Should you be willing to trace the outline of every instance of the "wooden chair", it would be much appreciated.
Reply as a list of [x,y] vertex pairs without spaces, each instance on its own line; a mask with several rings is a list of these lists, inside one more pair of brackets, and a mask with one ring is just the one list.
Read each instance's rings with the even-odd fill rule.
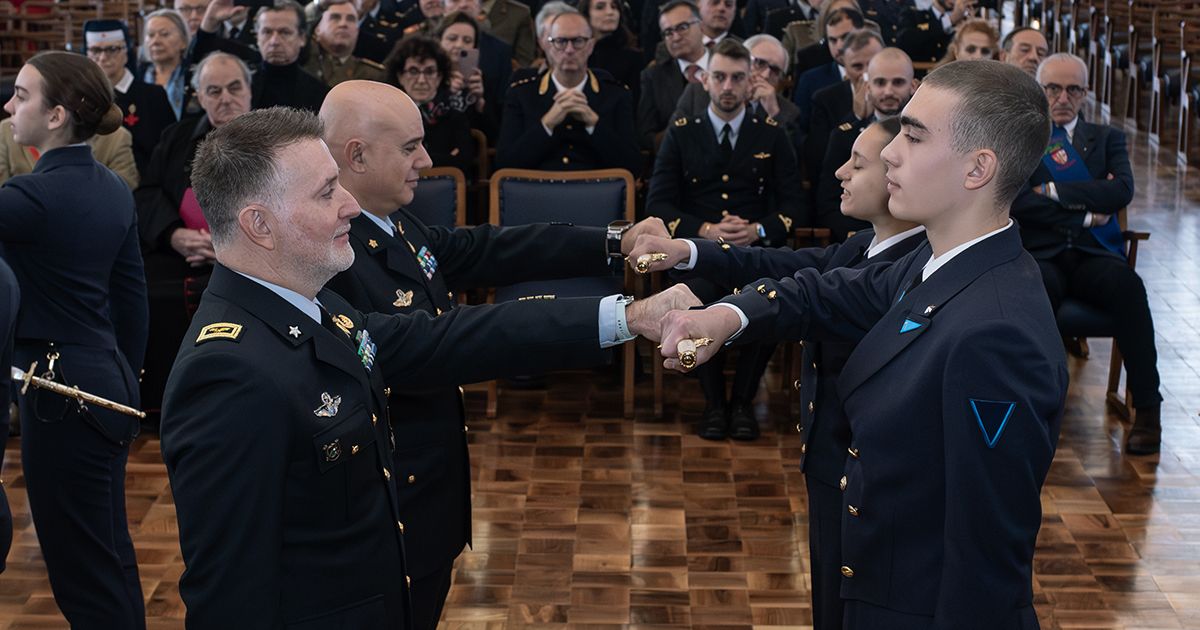
[[1128,39],[1130,32],[1128,8],[1122,9],[1116,6],[1119,0],[1105,0],[1105,7],[1102,18],[1103,28],[1098,34],[1098,44],[1102,50],[1100,54],[1101,64],[1100,84],[1097,89],[1103,118],[1111,118],[1115,96],[1116,74],[1118,70],[1124,70],[1127,62]]
[[471,219],[471,224],[477,224],[485,222],[488,216],[487,201],[488,180],[491,174],[491,156],[488,151],[495,151],[489,148],[487,138],[483,131],[476,129],[471,129],[470,134],[476,145],[476,177],[474,181],[468,183],[470,193],[476,201]]
[[1153,71],[1153,39],[1152,34],[1155,14],[1163,0],[1130,0],[1128,7],[1128,30],[1124,69],[1126,73],[1125,117],[1134,129],[1143,129],[1141,121],[1142,90],[1150,87],[1150,77]]
[[[1086,359],[1086,337],[1112,337],[1117,326],[1108,315],[1093,307],[1075,299],[1068,298],[1063,301],[1056,313],[1057,324],[1061,334],[1068,338],[1080,338]],[[1106,403],[1121,416],[1128,419],[1133,411],[1127,385],[1123,396],[1119,389],[1122,367],[1122,356],[1114,338],[1112,346],[1108,381],[1106,392]],[[1148,232],[1132,231],[1127,229],[1126,209],[1121,209],[1116,218],[1119,222],[1126,245],[1126,257],[1130,267],[1136,267],[1138,243],[1151,237]]]
[[1200,19],[1187,18],[1180,20],[1180,68],[1177,149],[1177,162],[1182,165],[1187,165],[1193,156],[1192,135],[1194,117],[1190,103],[1200,100],[1200,82],[1195,75],[1200,73],[1200,67],[1194,66],[1193,61],[1197,52],[1200,52]]
[[[635,212],[634,179],[628,171],[618,169],[566,172],[554,172],[519,169],[500,169],[490,177],[490,223],[499,226],[506,226],[555,221],[568,221],[579,225],[604,226],[614,220],[622,219],[633,221]],[[634,282],[629,269],[625,269],[624,277],[578,278],[557,281],[527,282],[496,288],[489,292],[489,303],[548,296],[567,297],[606,295],[618,292],[634,293]],[[632,417],[634,410],[634,344],[628,343],[622,346],[623,409],[626,417]],[[495,417],[498,405],[498,389],[496,381],[488,384],[487,417]]]
[[450,228],[466,225],[466,184],[465,177],[461,170],[455,167],[434,167],[421,171],[420,178],[413,200],[405,207],[427,225],[432,225]]
[[1180,93],[1179,84],[1182,79],[1182,54],[1184,47],[1185,30],[1179,27],[1182,22],[1200,20],[1200,9],[1195,4],[1182,2],[1172,7],[1159,7],[1154,13],[1152,29],[1152,67],[1149,130],[1149,141],[1157,146],[1166,127],[1167,112],[1170,101],[1176,101]]

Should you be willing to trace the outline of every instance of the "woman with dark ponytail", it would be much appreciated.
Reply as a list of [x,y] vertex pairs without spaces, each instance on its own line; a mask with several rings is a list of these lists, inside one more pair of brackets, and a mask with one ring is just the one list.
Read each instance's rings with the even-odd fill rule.
[[[117,175],[94,160],[87,139],[119,129],[122,117],[107,78],[95,63],[84,56],[65,52],[43,52],[30,59],[17,76],[14,96],[4,107],[12,116],[14,140],[37,150],[39,157],[32,173],[11,178],[0,189],[0,252],[14,270],[23,299],[17,317],[14,363],[26,369],[36,362],[35,374],[129,406],[139,406],[137,378],[143,359],[148,324],[145,284],[131,191]],[[124,480],[129,446],[140,428],[137,419],[76,401],[32,387],[19,400],[22,429],[21,450],[30,508],[56,602],[73,629],[144,629],[144,603],[126,517]]]

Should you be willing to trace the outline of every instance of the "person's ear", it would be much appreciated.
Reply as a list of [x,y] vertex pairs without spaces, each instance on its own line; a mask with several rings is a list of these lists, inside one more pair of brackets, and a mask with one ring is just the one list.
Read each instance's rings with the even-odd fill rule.
[[347,142],[343,148],[343,157],[345,168],[356,174],[365,174],[367,170],[367,166],[365,154],[366,147],[366,143],[360,139],[355,138]]
[[238,211],[237,222],[240,230],[251,242],[269,251],[273,251],[277,246],[269,217],[269,211],[264,207],[258,204],[253,204]]
[[978,190],[984,188],[996,178],[999,166],[996,154],[990,148],[973,152],[970,164],[970,170],[967,174],[963,186],[968,190]]
[[62,128],[68,124],[69,117],[64,107],[60,105],[57,105],[50,109],[50,115],[48,121],[48,128],[53,131]]

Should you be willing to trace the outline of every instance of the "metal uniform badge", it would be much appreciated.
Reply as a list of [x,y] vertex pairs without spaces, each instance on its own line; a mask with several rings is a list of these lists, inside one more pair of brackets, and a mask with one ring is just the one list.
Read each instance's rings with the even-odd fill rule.
[[313,411],[317,417],[327,418],[336,416],[338,412],[341,401],[340,395],[336,396],[332,396],[327,392],[323,392],[321,396],[322,405]]
[[402,308],[411,306],[413,301],[413,290],[406,291],[402,289],[397,289],[396,292],[397,299],[392,304],[397,307]]
[[342,314],[340,314],[332,317],[333,323],[344,333],[349,337],[351,334],[351,330],[355,328],[353,321],[348,317]]
[[341,453],[340,439],[335,439],[333,442],[323,445],[322,449],[324,454],[325,462],[333,462],[339,460]]

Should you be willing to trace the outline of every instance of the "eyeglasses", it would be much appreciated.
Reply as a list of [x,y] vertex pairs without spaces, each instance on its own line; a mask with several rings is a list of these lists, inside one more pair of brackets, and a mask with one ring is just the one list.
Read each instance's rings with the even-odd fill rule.
[[781,76],[784,72],[783,68],[777,65],[772,64],[767,60],[755,57],[751,57],[752,66],[756,71],[769,70],[771,75]]
[[438,68],[430,66],[432,67],[421,68],[411,67],[403,69],[403,73],[408,79],[415,80],[418,78],[424,78],[431,81],[440,75]]
[[668,39],[675,35],[682,35],[688,31],[694,24],[699,23],[698,19],[693,18],[693,19],[676,25],[672,27],[662,28],[661,33],[663,39]]
[[989,47],[979,47],[973,44],[967,44],[964,49],[965,53],[969,55],[980,54],[986,57],[990,57],[993,53],[993,49]]
[[107,55],[116,55],[126,50],[126,46],[122,45],[114,45],[112,46],[95,46],[89,47],[85,50],[89,56],[101,57]]
[[547,40],[557,51],[564,51],[569,44],[576,50],[580,50],[584,48],[590,40],[590,38],[578,36],[576,37],[548,37]]
[[1085,87],[1078,85],[1068,85],[1066,87],[1053,83],[1043,85],[1043,88],[1048,98],[1052,100],[1058,98],[1062,93],[1065,90],[1070,98],[1078,98],[1086,94],[1087,90]]
[[214,85],[210,85],[203,88],[205,95],[210,98],[218,98],[224,93],[228,93],[230,96],[235,97],[245,92],[245,83],[239,80],[231,83],[226,86]]

